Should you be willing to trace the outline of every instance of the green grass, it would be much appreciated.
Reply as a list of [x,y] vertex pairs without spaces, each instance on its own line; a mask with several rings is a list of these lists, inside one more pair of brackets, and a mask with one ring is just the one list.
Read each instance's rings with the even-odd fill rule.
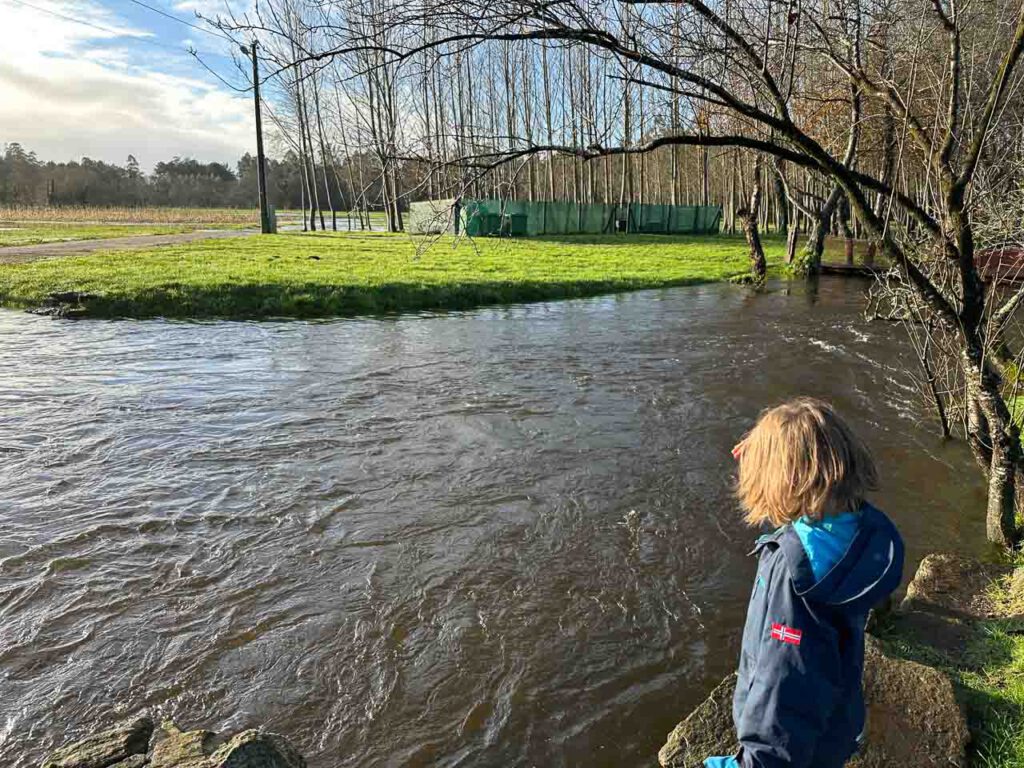
[[[423,249],[424,241],[385,233],[308,233],[212,240],[148,250],[100,253],[0,267],[0,305],[25,308],[41,304],[53,293],[76,292],[89,295],[82,300],[82,314],[99,317],[174,317],[215,318],[322,317],[435,309],[462,309],[488,304],[576,297],[621,291],[724,280],[747,273],[748,262],[744,240],[735,237],[585,236],[540,239],[442,239]],[[780,240],[768,239],[765,248],[773,265],[779,262],[783,249]]]
[[975,743],[975,755],[971,765],[983,768],[1021,768],[1024,764],[1024,634],[1024,621],[1012,622],[987,622],[983,633],[975,642],[970,651],[981,664],[978,670],[963,672],[959,681],[964,690]]
[[974,741],[974,758],[971,765],[983,768],[1024,768],[1024,592],[1021,588],[1022,579],[1017,578],[1015,590],[1012,575],[994,584],[991,593],[999,615],[983,622],[966,655],[966,669],[959,674],[959,683],[963,688]]
[[[70,223],[0,223],[0,250],[4,247],[40,244],[45,243],[125,237],[125,236],[171,234],[193,231],[204,227],[201,225],[182,224],[168,225],[74,224]],[[226,229],[235,225],[225,225]]]

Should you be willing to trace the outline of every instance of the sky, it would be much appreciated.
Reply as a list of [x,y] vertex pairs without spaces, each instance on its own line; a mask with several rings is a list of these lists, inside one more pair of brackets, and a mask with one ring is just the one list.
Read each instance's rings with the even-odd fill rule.
[[[156,162],[178,156],[234,164],[245,151],[255,152],[254,122],[251,94],[235,92],[212,75],[186,51],[191,46],[198,50],[202,59],[228,82],[245,88],[247,81],[230,58],[233,45],[224,39],[189,27],[128,0],[0,0],[0,146],[17,141],[42,160],[65,161],[87,157],[123,165],[131,153],[148,172]],[[207,26],[194,14],[223,15],[226,0],[144,0],[145,4],[200,27]]]

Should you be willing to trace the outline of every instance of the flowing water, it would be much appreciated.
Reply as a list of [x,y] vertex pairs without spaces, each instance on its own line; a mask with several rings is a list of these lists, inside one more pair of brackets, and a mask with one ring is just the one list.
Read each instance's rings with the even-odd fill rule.
[[22,768],[87,729],[144,710],[194,728],[237,729],[260,723],[292,737],[316,768],[343,766],[651,766],[667,731],[733,666],[752,570],[750,540],[731,499],[731,447],[763,406],[801,392],[831,398],[877,452],[884,485],[876,500],[898,520],[914,558],[935,547],[982,549],[982,495],[977,472],[961,444],[943,444],[900,368],[911,363],[899,327],[862,323],[862,283],[823,279],[818,288],[776,286],[765,296],[721,284],[443,315],[312,323],[64,322],[0,312],[0,490],[0,765]]

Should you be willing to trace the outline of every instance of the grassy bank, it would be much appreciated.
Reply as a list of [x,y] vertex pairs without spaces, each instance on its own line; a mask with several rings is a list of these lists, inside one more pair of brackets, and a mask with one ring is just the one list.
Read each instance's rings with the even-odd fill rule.
[[965,709],[972,737],[969,758],[971,768],[1024,768],[1024,558],[1018,557],[1015,569],[992,582],[983,598],[985,605],[982,618],[956,625],[962,632],[953,648],[935,640],[943,635],[941,629],[934,634],[901,631],[898,624],[882,634],[883,642],[898,655],[935,667],[947,673],[953,680]]
[[[724,280],[747,272],[746,244],[739,237],[585,236],[521,240],[493,239],[461,240],[441,239],[429,247],[404,235],[309,233],[213,240],[148,250],[94,254],[0,267],[0,304],[21,309],[43,304],[52,293],[82,293],[81,314],[98,317],[258,318],[271,317],[322,317],[432,309],[461,309],[488,304],[575,297],[630,290]],[[770,238],[765,244],[771,263],[778,264],[783,250],[781,242]]]

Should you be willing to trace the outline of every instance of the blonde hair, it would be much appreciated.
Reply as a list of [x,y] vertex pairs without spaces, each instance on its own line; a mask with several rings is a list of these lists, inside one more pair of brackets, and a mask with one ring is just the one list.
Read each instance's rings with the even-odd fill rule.
[[804,517],[817,520],[826,515],[855,510],[862,504],[866,493],[877,487],[877,470],[868,449],[828,403],[804,396],[763,412],[754,427],[737,446],[739,469],[737,493],[750,525],[769,523],[777,527]]

